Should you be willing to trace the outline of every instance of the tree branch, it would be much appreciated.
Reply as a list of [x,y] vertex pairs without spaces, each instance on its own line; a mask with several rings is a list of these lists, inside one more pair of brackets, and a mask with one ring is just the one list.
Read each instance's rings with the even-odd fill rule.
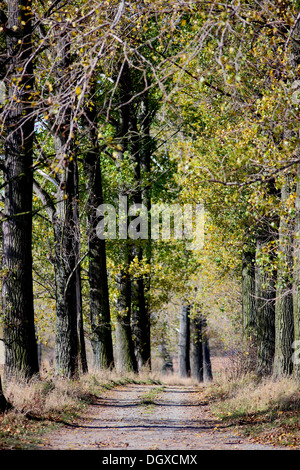
[[66,296],[67,290],[71,280],[73,276],[82,262],[89,254],[89,252],[86,252],[77,262],[74,268],[68,278],[66,284],[64,291],[64,296]]
[[36,195],[38,196],[42,203],[51,221],[52,223],[54,218],[55,217],[56,211],[54,204],[51,198],[47,192],[40,186],[38,182],[34,179],[33,184],[33,189]]

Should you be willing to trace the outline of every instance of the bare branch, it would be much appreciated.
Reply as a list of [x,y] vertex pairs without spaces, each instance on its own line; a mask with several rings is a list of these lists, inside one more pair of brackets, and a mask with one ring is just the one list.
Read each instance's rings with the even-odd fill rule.
[[47,192],[40,186],[38,182],[34,179],[33,184],[33,188],[36,195],[38,196],[42,203],[52,223],[55,216],[56,212],[54,204],[51,198]]

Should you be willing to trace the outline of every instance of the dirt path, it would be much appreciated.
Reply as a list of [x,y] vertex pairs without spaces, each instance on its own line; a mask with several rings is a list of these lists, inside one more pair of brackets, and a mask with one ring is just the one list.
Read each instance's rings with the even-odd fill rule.
[[211,416],[206,405],[201,402],[201,396],[198,389],[192,387],[174,386],[161,387],[157,386],[149,386],[131,385],[124,387],[119,387],[104,393],[77,424],[65,427],[46,436],[38,449],[53,450],[89,450],[93,449],[112,450],[237,450],[255,450],[274,449],[274,447],[253,443],[222,427]]

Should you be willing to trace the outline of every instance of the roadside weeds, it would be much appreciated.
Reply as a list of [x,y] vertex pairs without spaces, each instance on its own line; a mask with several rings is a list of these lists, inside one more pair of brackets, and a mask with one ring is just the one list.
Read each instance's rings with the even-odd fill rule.
[[280,380],[266,379],[259,379],[253,374],[244,374],[231,381],[223,377],[206,388],[206,397],[210,404],[210,409],[214,416],[223,423],[235,428],[240,435],[247,436],[259,443],[269,443],[275,446],[281,446],[291,449],[300,449],[300,384],[291,378],[284,378]]

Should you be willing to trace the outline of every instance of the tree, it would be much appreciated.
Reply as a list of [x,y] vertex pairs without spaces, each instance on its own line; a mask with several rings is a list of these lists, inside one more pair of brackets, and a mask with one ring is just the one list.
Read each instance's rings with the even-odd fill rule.
[[[3,166],[5,185],[5,205],[3,217],[3,258],[4,276],[2,288],[2,305],[5,318],[4,329],[7,373],[21,372],[30,377],[39,372],[34,321],[33,287],[32,276],[32,209],[34,112],[32,101],[34,90],[34,79],[32,45],[32,0],[13,0],[8,3],[7,23],[2,25],[6,32],[7,56],[9,58],[5,80],[8,90],[8,105],[4,107],[2,119],[5,127],[5,154]],[[1,18],[5,17],[5,13],[1,9]]]
[[[293,257],[293,276],[292,291],[293,295],[294,337],[294,342],[291,347],[294,348],[293,358],[296,359],[293,363],[293,370],[296,380],[300,381],[300,370],[299,361],[295,350],[298,348],[300,337],[300,325],[299,280],[300,282],[299,273],[300,247],[299,243],[300,225],[300,187],[299,183],[300,179],[300,168],[299,163],[297,163],[295,173],[295,183],[296,188],[295,203],[294,230],[294,235],[293,242],[294,246]],[[295,79],[299,78],[300,51],[299,44],[300,27],[299,14],[293,28],[291,51],[292,55],[290,58],[291,66],[293,74],[293,78]],[[297,135],[298,129],[298,123],[296,119],[294,121],[295,115],[292,113],[293,122],[296,122],[296,124],[293,130],[293,136]],[[295,80],[297,85],[299,83]]]
[[[34,190],[46,209],[53,227],[55,243],[55,254],[54,261],[56,292],[56,341],[55,345],[56,349],[56,373],[72,377],[77,374],[78,366],[78,344],[77,315],[76,276],[76,269],[77,269],[75,248],[76,248],[75,238],[76,231],[74,225],[72,206],[74,203],[73,198],[74,196],[72,174],[68,174],[64,172],[62,178],[66,177],[65,183],[57,186],[57,203],[56,208],[52,199],[46,191],[41,187],[37,181],[34,181]],[[67,194],[67,198],[63,197]]]
[[290,175],[287,175],[281,189],[282,212],[279,231],[279,243],[278,252],[279,256],[277,280],[277,297],[275,307],[275,344],[274,367],[273,373],[275,377],[290,376],[293,370],[292,353],[293,355],[292,346],[294,339],[293,293],[292,292],[293,275],[292,236],[292,224],[288,213],[283,210],[289,199],[292,191],[290,177]]
[[190,354],[191,376],[199,382],[203,382],[204,378],[203,367],[203,353],[202,330],[202,321],[201,317],[192,315],[191,322],[190,324],[191,328],[191,339]]
[[265,270],[264,265],[259,263],[259,257],[269,241],[263,236],[257,236],[256,258],[255,291],[257,319],[256,320],[257,364],[257,373],[262,376],[266,376],[272,374],[275,349],[275,302],[276,296],[275,281]]
[[256,356],[256,343],[257,321],[257,316],[255,292],[255,243],[248,234],[244,243],[242,254],[242,280],[241,278],[242,286],[242,318],[244,339],[246,343],[255,354]]
[[213,378],[212,373],[209,341],[207,331],[207,323],[200,309],[194,306],[188,309],[188,317],[186,314],[185,309],[183,306],[180,317],[179,344],[179,375],[182,377],[186,377],[190,376],[199,382],[209,382]]
[[242,297],[243,329],[248,339],[255,333],[256,327],[256,319],[255,296],[255,243],[251,240],[251,236],[248,235],[245,240],[243,248],[242,273]]
[[1,377],[0,378],[0,413],[6,412],[8,410],[13,406],[7,401],[3,392]]
[[178,369],[179,377],[189,377],[191,372],[190,367],[190,306],[183,302],[180,314],[179,342],[178,363]]
[[[76,279],[76,273],[78,266],[78,240],[76,239],[78,218],[74,211],[77,196],[76,189],[77,159],[73,148],[68,143],[73,119],[71,107],[67,107],[61,110],[61,115],[54,126],[54,144],[57,166],[56,176],[57,184],[56,207],[52,204],[50,208],[55,240],[55,268],[56,290],[56,329],[55,356],[57,373],[69,376],[76,376],[78,368],[78,338],[77,323],[78,307],[77,303],[78,299]],[[64,30],[58,36],[55,46],[54,55],[56,55],[56,94],[63,95],[70,84],[68,75],[72,66],[70,46],[70,39]]]
[[300,166],[298,163],[297,168],[297,180],[296,197],[295,206],[296,210],[295,215],[295,228],[294,247],[293,270],[293,302],[294,324],[294,339],[295,341],[293,345],[295,358],[298,360],[294,360],[294,375],[297,380],[300,380],[300,369],[299,360],[296,352],[300,343],[300,296],[299,292],[300,274],[299,266],[300,254],[300,241],[299,239],[300,229]]
[[91,94],[91,99],[86,111],[89,145],[84,161],[84,165],[87,183],[87,192],[88,242],[89,264],[90,311],[90,315],[94,366],[98,368],[105,369],[110,368],[114,366],[114,362],[112,338],[112,328],[110,314],[109,292],[108,287],[106,253],[106,242],[97,235],[97,224],[99,220],[97,216],[97,209],[103,202],[100,147],[99,148],[98,136],[97,107],[95,92]]

